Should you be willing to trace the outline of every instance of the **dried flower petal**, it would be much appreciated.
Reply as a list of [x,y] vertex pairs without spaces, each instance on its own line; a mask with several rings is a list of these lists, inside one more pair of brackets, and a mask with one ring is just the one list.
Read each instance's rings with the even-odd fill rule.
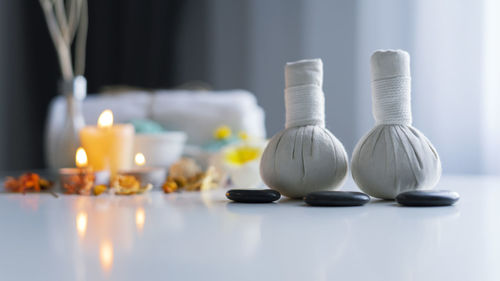
[[164,192],[166,193],[170,193],[174,192],[178,190],[178,187],[177,183],[173,180],[167,180],[163,185],[162,187]]
[[4,186],[8,191],[15,192],[19,192],[20,188],[20,182],[16,179],[12,177],[7,177],[6,181],[4,182]]
[[39,183],[42,190],[48,189],[52,187],[53,183],[45,179],[41,178],[40,177]]
[[105,185],[96,185],[94,188],[94,195],[98,196],[99,195],[106,191],[107,190],[107,186]]
[[40,192],[42,188],[45,190],[50,188],[53,184],[49,181],[40,177],[39,175],[35,173],[28,172],[23,174],[17,179],[13,177],[8,177],[4,183],[5,189],[11,192],[17,192],[24,193],[28,191]]
[[167,179],[163,185],[163,189],[165,193],[170,193],[178,190],[179,189],[184,189],[188,191],[195,191],[211,189],[219,185],[219,176],[215,167],[211,166],[204,172],[202,172],[198,165],[192,159],[184,158],[171,166]]
[[199,173],[203,171],[200,167],[193,159],[189,158],[182,158],[170,166],[169,171],[169,176],[177,180],[182,178],[187,179],[197,175]]
[[92,188],[94,184],[95,177],[94,173],[90,172],[87,170],[82,170],[82,172],[74,175],[69,176],[69,178],[63,180],[63,186],[66,190],[65,194],[71,194],[90,195],[92,191]]
[[129,175],[118,175],[114,180],[112,184],[112,186],[115,190],[117,194],[122,195],[126,195],[139,194],[148,191],[152,188],[152,184],[148,184],[145,186],[141,187],[140,182],[136,177]]
[[29,172],[20,176],[19,180],[20,182],[23,193],[26,189],[34,189],[37,193],[41,190],[39,182],[40,178],[39,175],[34,173]]

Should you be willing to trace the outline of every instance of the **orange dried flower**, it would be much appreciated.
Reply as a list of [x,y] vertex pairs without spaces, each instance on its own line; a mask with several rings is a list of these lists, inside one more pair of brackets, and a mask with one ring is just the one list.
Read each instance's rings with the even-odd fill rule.
[[52,185],[53,184],[49,181],[45,179],[41,178],[40,178],[39,182],[41,189],[47,189],[51,187]]
[[164,192],[167,193],[171,193],[177,191],[178,187],[177,183],[173,180],[167,180],[163,185],[162,187]]
[[210,166],[203,172],[193,159],[183,158],[171,166],[167,179],[162,186],[165,193],[170,193],[182,189],[188,191],[195,191],[212,189],[218,186],[221,178],[217,172],[216,167]]
[[6,181],[4,182],[4,186],[8,191],[15,192],[20,192],[20,182],[16,179],[12,177],[7,177]]
[[51,182],[45,179],[41,178],[37,173],[28,172],[23,174],[17,179],[13,177],[8,177],[4,184],[5,189],[11,192],[17,192],[24,193],[28,191],[32,191],[39,192],[43,189],[48,189],[52,186]]
[[33,189],[37,192],[39,192],[41,190],[39,180],[40,182],[40,178],[38,174],[32,173],[24,173],[19,179],[20,183],[22,188],[27,189]]
[[95,177],[94,173],[90,172],[83,172],[71,176],[63,181],[63,186],[66,190],[66,194],[71,194],[90,195],[93,187]]
[[116,177],[114,186],[119,186],[125,189],[135,190],[140,188],[140,184],[139,180],[135,177],[130,175],[120,175]]
[[138,194],[143,193],[152,189],[152,185],[148,183],[145,187],[140,185],[140,181],[135,177],[130,175],[117,175],[113,181],[112,186],[115,189],[115,193],[121,195],[127,195]]

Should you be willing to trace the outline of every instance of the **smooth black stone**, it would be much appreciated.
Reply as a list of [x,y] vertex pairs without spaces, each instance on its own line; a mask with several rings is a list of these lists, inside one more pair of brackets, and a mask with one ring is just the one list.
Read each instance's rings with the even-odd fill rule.
[[364,193],[358,192],[336,191],[319,191],[317,192],[312,192],[308,194],[304,197],[304,201],[308,204],[314,206],[362,206],[370,201],[370,197]]
[[399,204],[407,206],[423,206],[421,207],[430,206],[449,206],[454,204],[459,200],[460,196],[457,192],[446,190],[417,190],[411,191],[403,192],[397,195],[396,200]]
[[231,200],[242,203],[270,203],[279,199],[280,199],[281,195],[278,191],[273,190],[269,189],[257,190],[233,189],[226,192],[226,197]]

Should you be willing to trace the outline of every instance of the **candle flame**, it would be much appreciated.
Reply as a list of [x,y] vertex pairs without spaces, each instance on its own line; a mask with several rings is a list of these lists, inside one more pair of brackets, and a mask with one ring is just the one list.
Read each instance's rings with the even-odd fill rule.
[[108,128],[112,127],[113,123],[113,114],[111,110],[107,109],[100,114],[100,115],[98,119],[98,127],[101,128]]
[[135,163],[137,166],[141,166],[145,165],[146,161],[145,157],[143,153],[137,153],[135,156]]
[[108,271],[111,269],[113,262],[113,248],[112,243],[106,240],[101,243],[100,248],[100,261],[101,265],[104,270],[104,271]]
[[88,162],[87,154],[83,148],[84,147],[79,147],[76,152],[75,159],[76,165],[78,168],[82,168],[87,166]]
[[136,226],[138,231],[142,231],[143,227],[144,229],[145,219],[145,210],[141,207],[136,210],[135,218],[136,220]]
[[86,232],[88,219],[87,217],[87,213],[82,211],[77,214],[76,221],[76,225],[78,233],[79,236],[83,238],[84,237]]

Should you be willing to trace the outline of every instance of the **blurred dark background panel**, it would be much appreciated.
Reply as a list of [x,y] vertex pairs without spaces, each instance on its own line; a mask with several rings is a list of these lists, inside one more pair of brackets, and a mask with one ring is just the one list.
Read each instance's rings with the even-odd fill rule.
[[[50,38],[39,1],[22,1],[0,0],[0,129],[2,133],[0,140],[0,170],[43,168],[44,128],[48,105],[51,99],[57,95],[57,83],[60,77],[60,72],[53,44]],[[178,64],[177,47],[175,43],[179,35],[180,25],[185,24],[183,20],[188,6],[199,15],[200,22],[203,18],[204,1],[160,0],[110,0],[104,1],[90,0],[88,4],[89,8],[89,24],[85,75],[88,81],[88,91],[93,94],[106,85],[129,85],[150,88],[170,88],[178,84],[175,70]],[[202,36],[198,36],[193,42],[197,48],[203,48]],[[192,26],[193,30],[202,29],[204,25]]]
[[0,149],[0,169],[41,168],[43,164],[42,158],[44,123],[48,103],[56,93],[56,83],[60,76],[54,48],[50,39],[42,12],[38,1],[12,1],[2,0],[0,6],[0,43],[1,47],[0,56],[0,81],[1,109],[0,128],[2,135]]
[[162,87],[167,88],[175,85],[176,49],[174,43],[177,39],[182,18],[182,14],[186,1],[172,0],[163,1],[153,0],[140,1],[134,0],[113,0],[101,1],[95,0],[89,2],[89,23],[86,76],[89,84],[88,92],[96,92],[104,85],[111,85],[124,84],[152,88]]

